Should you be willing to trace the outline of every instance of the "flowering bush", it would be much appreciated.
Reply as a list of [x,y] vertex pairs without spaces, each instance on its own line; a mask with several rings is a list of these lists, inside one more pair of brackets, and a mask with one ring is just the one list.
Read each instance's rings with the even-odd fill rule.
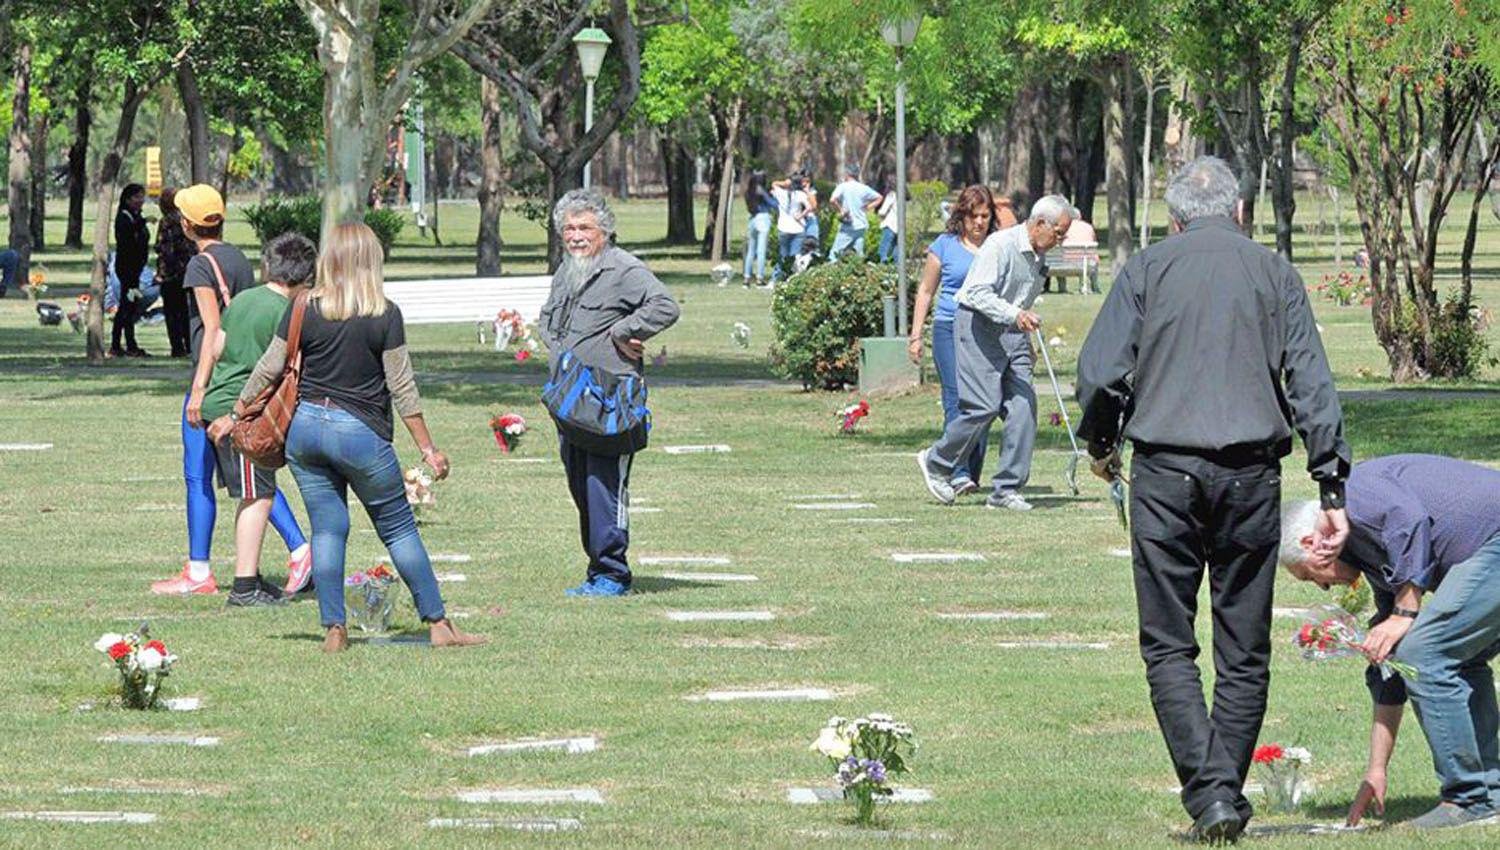
[[1361,305],[1368,306],[1372,303],[1375,293],[1366,275],[1360,274],[1356,276],[1346,271],[1342,271],[1335,275],[1324,274],[1320,283],[1310,290],[1341,306]]
[[514,413],[497,414],[492,415],[489,423],[496,442],[503,453],[511,453],[519,444],[522,438],[529,430],[523,417]]
[[910,726],[896,721],[888,715],[872,714],[851,721],[839,716],[830,719],[809,749],[829,759],[844,795],[856,808],[856,822],[862,825],[872,824],[876,799],[891,795],[893,791],[889,784],[889,777],[908,773],[906,761],[915,751],[914,733]]
[[1287,813],[1294,812],[1305,790],[1300,775],[1300,770],[1311,763],[1311,755],[1307,749],[1299,747],[1284,747],[1274,743],[1260,746],[1254,751],[1252,760],[1262,774],[1263,783],[1269,806],[1273,811]]
[[394,609],[394,604],[389,591],[398,578],[397,574],[383,562],[368,570],[358,571],[345,578],[346,606],[356,627],[363,632],[384,632],[389,630]]
[[122,703],[128,708],[143,710],[152,708],[156,702],[162,681],[178,658],[169,652],[161,641],[149,639],[148,628],[144,623],[138,632],[125,634],[105,633],[96,642],[93,648],[109,657],[120,673]]
[[[1325,604],[1304,612],[1304,623],[1293,636],[1293,642],[1305,660],[1318,661],[1334,658],[1363,657],[1362,646],[1365,636],[1352,614],[1337,605]],[[1409,665],[1389,658],[1380,665],[1382,675],[1387,679],[1395,672],[1408,679],[1417,679],[1417,671]]]
[[865,399],[842,408],[835,414],[840,420],[840,431],[845,434],[854,433],[860,420],[869,415],[870,411],[870,405]]

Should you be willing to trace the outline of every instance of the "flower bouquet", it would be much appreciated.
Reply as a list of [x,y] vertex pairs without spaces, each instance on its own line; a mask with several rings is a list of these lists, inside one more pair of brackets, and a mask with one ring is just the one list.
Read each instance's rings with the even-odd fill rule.
[[745,322],[736,322],[731,333],[731,340],[739,347],[743,349],[749,349],[751,338],[751,329]]
[[845,798],[855,806],[857,823],[866,827],[873,822],[875,802],[878,798],[890,796],[894,790],[889,784],[889,777],[907,773],[906,759],[916,750],[913,731],[909,725],[895,721],[887,714],[871,714],[866,717],[849,720],[838,716],[830,719],[809,749],[829,758]]
[[492,324],[495,337],[493,345],[496,352],[505,351],[512,340],[525,342],[531,339],[531,331],[524,318],[520,312],[512,309],[501,309]]
[[[1366,635],[1358,625],[1354,615],[1338,605],[1323,604],[1303,613],[1304,623],[1293,636],[1293,642],[1305,660],[1318,661],[1334,658],[1363,657],[1362,645]],[[1417,671],[1410,665],[1389,658],[1379,665],[1383,677],[1388,679],[1396,672],[1408,679],[1417,679]]]
[[489,423],[496,442],[503,453],[509,454],[518,446],[522,438],[528,430],[525,420],[518,414],[510,413],[492,415]]
[[1306,789],[1300,771],[1311,763],[1310,751],[1300,747],[1283,747],[1277,744],[1267,744],[1257,747],[1251,759],[1261,774],[1269,808],[1273,811],[1281,813],[1290,813],[1295,811]]
[[77,310],[67,313],[67,318],[75,333],[79,333],[83,331],[87,316],[88,309],[92,300],[91,295],[86,292],[78,296],[76,302]]
[[40,296],[46,293],[49,288],[46,282],[46,275],[44,270],[37,269],[33,269],[30,273],[28,280],[24,286],[31,300],[35,300]]
[[858,402],[847,406],[841,409],[835,414],[841,420],[840,429],[844,434],[854,433],[860,420],[870,414],[870,404],[863,399]]
[[169,652],[161,641],[148,639],[148,628],[144,623],[136,633],[120,634],[106,633],[95,642],[94,648],[111,658],[120,674],[122,703],[128,708],[143,710],[154,707],[163,681],[178,658]]
[[389,631],[394,610],[394,601],[391,597],[390,590],[397,580],[397,574],[383,562],[370,569],[356,572],[345,578],[346,606],[355,626],[363,632],[381,633]]
[[406,498],[413,511],[414,515],[419,523],[423,521],[428,508],[435,506],[435,496],[432,490],[434,481],[421,467],[417,466],[406,470],[403,477]]

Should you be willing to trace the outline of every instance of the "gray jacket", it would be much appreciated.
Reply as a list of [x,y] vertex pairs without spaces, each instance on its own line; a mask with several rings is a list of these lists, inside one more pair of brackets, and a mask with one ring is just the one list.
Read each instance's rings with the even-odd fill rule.
[[614,344],[632,339],[646,340],[668,328],[678,320],[681,310],[659,279],[635,256],[615,246],[608,246],[601,254],[590,276],[575,294],[561,275],[554,275],[551,292],[541,311],[538,328],[554,359],[570,349],[586,364],[619,374],[642,374],[641,360],[627,360]]
[[990,234],[974,258],[964,281],[956,296],[956,303],[1007,329],[1012,329],[1021,311],[1029,310],[1037,296],[1042,278],[1040,258],[1031,244],[1024,222]]

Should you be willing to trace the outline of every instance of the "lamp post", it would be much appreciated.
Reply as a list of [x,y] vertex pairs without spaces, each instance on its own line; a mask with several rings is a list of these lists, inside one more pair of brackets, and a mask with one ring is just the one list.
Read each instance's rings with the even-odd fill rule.
[[[605,55],[612,40],[606,32],[593,26],[580,31],[572,40],[576,48],[582,72],[586,82],[585,133],[592,129],[593,120],[594,84],[600,73]],[[582,179],[582,188],[589,188],[591,184],[592,156],[585,164]]]
[[896,66],[895,110],[896,117],[897,209],[898,333],[903,336],[908,333],[906,227],[905,85],[903,69],[904,51],[913,44],[921,22],[921,13],[914,12],[906,16],[889,19],[881,25],[882,38],[895,50]]

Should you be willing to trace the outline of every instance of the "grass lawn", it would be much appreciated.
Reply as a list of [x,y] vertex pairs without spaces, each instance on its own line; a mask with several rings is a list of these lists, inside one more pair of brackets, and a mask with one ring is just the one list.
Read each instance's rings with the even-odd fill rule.
[[[51,442],[49,452],[0,451],[0,640],[20,648],[0,660],[6,711],[0,715],[0,809],[156,812],[155,825],[82,825],[0,821],[0,846],[399,847],[452,846],[723,847],[890,846],[845,834],[845,807],[788,805],[786,789],[830,784],[825,763],[806,749],[827,717],[885,710],[915,725],[921,746],[905,785],[933,790],[935,801],[884,810],[909,843],[975,847],[1160,848],[1184,821],[1137,655],[1129,562],[1110,553],[1128,544],[1100,485],[1072,498],[1065,486],[1066,434],[1043,423],[1031,492],[1040,509],[1023,516],[986,511],[980,498],[945,509],[926,497],[909,455],[934,437],[940,418],[935,387],[877,401],[857,436],[838,436],[833,412],[850,398],[766,381],[767,294],[712,286],[695,252],[661,245],[662,205],[637,201],[622,209],[622,243],[642,250],[684,304],[683,321],[650,347],[670,352],[653,397],[657,428],[633,475],[633,556],[722,555],[732,563],[702,569],[757,575],[758,583],[691,583],[662,576],[678,567],[640,566],[634,596],[601,602],[561,596],[583,573],[575,519],[537,390],[543,370],[478,348],[467,326],[414,327],[411,336],[430,425],[455,466],[422,533],[431,552],[471,555],[470,563],[434,565],[468,578],[441,588],[461,627],[491,637],[488,647],[461,651],[363,644],[338,657],[322,656],[314,602],[273,610],[225,611],[222,598],[152,598],[146,584],[178,570],[185,549],[178,419],[187,373],[165,357],[93,370],[81,364],[82,340],[66,329],[38,327],[25,301],[0,301],[0,442]],[[1309,666],[1290,651],[1291,620],[1279,620],[1265,740],[1310,748],[1316,789],[1302,816],[1260,818],[1266,825],[1340,819],[1362,776],[1369,707],[1357,662]],[[1431,450],[1500,464],[1500,418],[1493,394],[1365,393],[1346,401],[1347,430],[1357,456]],[[108,695],[115,675],[90,644],[143,619],[181,658],[168,695],[202,697],[198,713],[76,709]],[[1316,304],[1341,387],[1382,391],[1383,359],[1362,309]],[[1424,812],[1437,793],[1424,741],[1410,716],[1392,769],[1390,818]],[[1056,355],[1065,382],[1099,297],[1048,295],[1039,311],[1068,342]],[[582,830],[551,836],[428,829],[429,818],[578,817]],[[460,789],[597,788],[607,803],[514,806],[457,802]],[[397,249],[391,276],[460,274],[473,267],[470,249],[419,247],[412,229]],[[473,743],[571,735],[597,735],[597,752],[464,756]],[[685,699],[712,689],[827,687],[829,703],[698,702]],[[515,460],[499,455],[485,425],[491,406],[523,413],[535,428]],[[1353,838],[1267,837],[1256,846],[1410,848],[1413,835],[1391,829]],[[539,228],[508,215],[507,272],[535,272],[540,265]],[[100,744],[101,735],[139,732],[220,736],[217,748]],[[677,623],[668,610],[772,610],[772,622]],[[1500,304],[1500,230],[1483,237],[1481,299]],[[385,557],[366,520],[357,514],[349,550],[351,571]],[[221,500],[214,561],[222,583],[230,576],[233,507]],[[46,256],[64,299],[86,269],[80,256]],[[978,552],[983,562],[897,564],[893,552]],[[937,613],[1006,610],[1046,612],[1047,620],[961,621]],[[875,508],[803,512],[791,506],[831,493]],[[1494,836],[1469,831],[1422,838],[1423,847],[1476,847]],[[1108,649],[1000,649],[1002,641],[1107,642]],[[1300,453],[1285,461],[1289,496],[1312,496]],[[1317,588],[1281,580],[1278,606],[1318,602]],[[472,232],[473,208],[444,207],[445,235]],[[1332,263],[1306,239],[1304,277],[1314,282]],[[733,453],[668,455],[663,446],[724,442]],[[264,549],[266,572],[280,578],[285,549],[273,534]],[[729,341],[736,320],[753,327],[750,351]],[[1479,380],[1446,389],[1492,389],[1500,375],[1492,366]],[[160,327],[142,330],[143,346],[166,350]],[[422,634],[408,602],[398,626]],[[403,436],[396,445],[408,464],[418,455]],[[296,487],[281,479],[306,528]]]

